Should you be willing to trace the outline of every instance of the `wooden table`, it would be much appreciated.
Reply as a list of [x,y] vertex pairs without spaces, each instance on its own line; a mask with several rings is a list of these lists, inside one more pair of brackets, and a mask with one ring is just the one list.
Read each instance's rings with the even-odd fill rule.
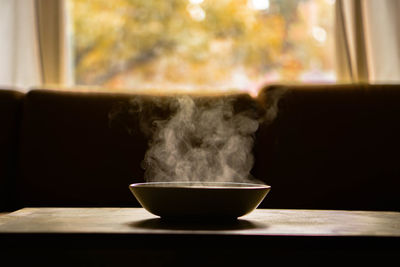
[[187,266],[228,264],[235,265],[275,261],[296,263],[305,262],[327,263],[349,261],[371,263],[375,261],[380,263],[393,260],[397,261],[400,254],[400,212],[347,211],[327,210],[283,210],[257,209],[250,214],[233,221],[166,221],[155,216],[140,208],[25,208],[12,213],[0,216],[0,235],[1,257],[16,263],[25,263],[41,265],[94,265],[101,264],[114,266],[129,263],[135,266],[168,265],[182,264]]

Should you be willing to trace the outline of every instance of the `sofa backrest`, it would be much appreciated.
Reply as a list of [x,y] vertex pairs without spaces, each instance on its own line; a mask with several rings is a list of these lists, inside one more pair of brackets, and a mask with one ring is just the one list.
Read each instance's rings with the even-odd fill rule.
[[399,161],[400,143],[400,85],[327,85],[323,86],[279,86],[266,88],[259,96],[260,101],[268,102],[268,96],[275,90],[287,90],[278,103],[279,112],[274,122],[269,125],[262,125],[257,133],[255,149],[256,163],[253,170],[254,175],[273,187],[263,205],[264,207],[277,208],[363,209],[368,210],[400,210],[400,165]]
[[22,102],[24,94],[14,90],[1,89],[0,92],[0,211],[5,210],[11,210],[15,208],[15,184],[17,173],[17,153],[20,121],[22,105]]
[[[397,157],[400,146],[400,85],[323,85],[317,86],[272,86],[265,88],[255,100],[240,95],[242,108],[250,105],[258,108],[273,105],[272,96],[282,95],[277,103],[278,113],[273,123],[262,123],[256,133],[254,149],[255,162],[252,175],[273,187],[260,207],[266,208],[400,210],[400,168]],[[0,136],[1,156],[0,177],[1,203],[7,209],[24,206],[140,206],[128,190],[129,183],[144,182],[141,164],[149,141],[146,130],[152,127],[151,121],[168,117],[171,111],[162,102],[165,97],[154,98],[140,95],[109,93],[95,93],[41,90],[31,90],[26,95],[16,92],[0,91],[0,116],[3,128]],[[132,103],[132,98],[150,106],[155,99],[160,103],[155,113],[147,114],[145,110],[138,110]]]
[[116,206],[139,205],[130,193],[128,187],[130,183],[143,181],[143,171],[140,166],[147,143],[140,131],[129,131],[128,125],[115,114],[125,107],[132,95],[126,94],[69,92],[45,90],[32,90],[26,94],[24,105],[24,116],[22,121],[18,188],[20,205],[25,206]]
[[[144,182],[144,172],[142,164],[155,122],[168,118],[175,110],[174,96],[157,96],[134,94],[93,93],[41,90],[33,90],[25,95],[24,110],[21,132],[20,158],[18,187],[20,206],[140,206],[127,188],[130,183]],[[224,97],[235,101],[234,105],[237,110],[255,103],[247,94],[224,94]],[[193,96],[197,103],[206,105],[211,101],[215,101],[219,97],[211,96]]]

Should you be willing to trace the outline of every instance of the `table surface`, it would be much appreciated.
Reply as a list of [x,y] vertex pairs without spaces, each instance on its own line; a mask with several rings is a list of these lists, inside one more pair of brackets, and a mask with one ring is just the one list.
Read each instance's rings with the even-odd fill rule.
[[19,266],[125,266],[134,264],[136,266],[265,266],[265,263],[321,265],[326,259],[335,264],[352,263],[356,265],[375,263],[386,266],[398,260],[400,248],[400,212],[347,211],[331,210],[289,210],[257,209],[251,213],[236,220],[226,221],[173,221],[160,219],[141,208],[25,208],[15,212],[0,216],[0,257],[5,262],[12,262]]
[[43,233],[54,234],[86,234],[90,233],[103,234],[128,234],[133,235],[138,234],[211,235],[279,236],[336,236],[400,237],[400,212],[353,211],[331,210],[290,210],[256,209],[251,213],[236,220],[219,222],[211,221],[166,221],[149,213],[141,208],[24,208],[14,212],[0,216],[0,234],[22,234],[26,233],[33,234]]

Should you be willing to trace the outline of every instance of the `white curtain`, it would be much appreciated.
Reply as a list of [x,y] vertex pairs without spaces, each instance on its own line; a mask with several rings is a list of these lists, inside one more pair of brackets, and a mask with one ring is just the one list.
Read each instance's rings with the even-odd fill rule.
[[42,79],[41,66],[39,53],[38,38],[36,30],[36,26],[35,5],[34,0],[0,0],[0,86],[4,88],[17,87],[23,89],[42,84]]
[[400,0],[336,0],[336,44],[337,74],[340,81],[349,82],[388,83],[400,83],[400,16]]
[[66,36],[65,7],[63,0],[0,0],[0,88],[6,88],[15,87],[24,90],[34,87],[46,85],[52,86],[55,85],[71,85],[72,78],[71,66],[68,54],[69,50],[67,45],[68,39]]
[[69,55],[68,34],[66,18],[65,4],[63,0],[36,0],[37,31],[39,42],[43,76],[43,83],[50,86],[55,85],[71,85],[71,80],[72,74],[70,65],[71,58]]

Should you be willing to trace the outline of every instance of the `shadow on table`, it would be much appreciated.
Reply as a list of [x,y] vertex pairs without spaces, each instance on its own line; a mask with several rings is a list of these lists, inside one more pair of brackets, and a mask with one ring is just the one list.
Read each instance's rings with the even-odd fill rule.
[[257,222],[242,219],[224,220],[205,220],[189,219],[183,220],[175,219],[153,218],[134,222],[127,224],[134,228],[151,229],[174,230],[199,230],[216,231],[239,230],[264,229],[268,227],[267,225]]

